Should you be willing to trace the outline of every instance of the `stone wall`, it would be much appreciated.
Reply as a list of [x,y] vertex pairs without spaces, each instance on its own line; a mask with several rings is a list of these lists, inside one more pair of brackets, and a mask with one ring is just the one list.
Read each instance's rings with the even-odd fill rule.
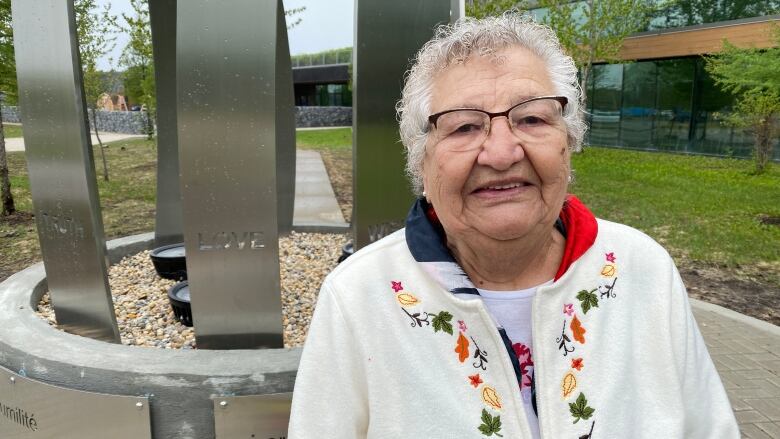
[[296,126],[300,128],[303,127],[318,127],[341,126],[352,126],[352,107],[310,106],[300,106],[296,108]]
[[[146,112],[134,111],[107,111],[97,110],[99,132],[100,131],[129,134],[146,134],[147,125]],[[19,107],[13,106],[2,106],[2,118],[4,122],[21,123],[21,117]],[[91,110],[89,114],[90,124],[90,129],[94,129],[94,123]]]
[[2,106],[0,109],[2,114],[2,118],[3,122],[17,123],[21,123],[21,117],[17,106]]
[[[296,110],[296,127],[315,127],[352,126],[352,107],[304,106],[298,106]],[[146,134],[146,112],[132,111],[99,111],[98,115],[99,131],[133,134]],[[4,122],[21,123],[19,108],[14,106],[2,106],[2,117]],[[90,111],[90,125],[92,130],[94,126]]]

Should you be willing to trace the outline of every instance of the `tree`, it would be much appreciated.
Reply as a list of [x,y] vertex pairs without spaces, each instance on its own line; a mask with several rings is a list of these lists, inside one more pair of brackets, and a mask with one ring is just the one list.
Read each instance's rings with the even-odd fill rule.
[[125,47],[119,60],[120,66],[125,67],[124,81],[126,93],[129,99],[145,107],[147,116],[147,134],[150,141],[153,136],[153,119],[156,112],[156,88],[154,74],[154,62],[150,18],[147,0],[129,0],[134,13],[130,14],[122,13],[123,24],[118,23],[115,16],[106,19],[123,32],[130,36],[130,40]]
[[15,58],[13,42],[13,34],[11,18],[11,0],[0,0],[0,92],[5,93],[5,103],[11,105],[15,105],[17,101],[17,82],[15,64]]
[[[105,91],[106,85],[103,74],[97,68],[97,61],[114,48],[115,37],[110,35],[109,22],[93,12],[96,8],[95,0],[75,0],[74,7],[81,64],[83,86],[87,107],[87,111],[92,113],[95,133],[99,146],[103,167],[103,179],[108,181],[109,177],[103,144],[100,138],[98,128],[98,114],[96,108],[98,97]],[[111,6],[107,4],[102,15],[107,16]]]
[[777,46],[769,49],[739,48],[724,40],[723,49],[720,53],[705,58],[707,70],[721,89],[735,96],[735,103],[732,113],[724,117],[724,121],[727,125],[746,128],[753,133],[755,142],[754,147],[755,173],[763,173],[772,154],[773,144],[780,130],[780,57],[780,27],[775,27],[774,34]]
[[466,4],[466,15],[477,18],[484,18],[490,16],[497,16],[524,3],[517,0],[492,0],[488,1],[472,0]]
[[631,34],[645,29],[655,10],[654,2],[643,0],[590,0],[572,3],[564,0],[539,0],[538,7],[548,9],[540,21],[549,26],[556,32],[564,49],[573,59],[580,71],[580,83],[582,90],[586,90],[587,81],[594,62],[612,62],[621,61],[619,54],[624,40]]

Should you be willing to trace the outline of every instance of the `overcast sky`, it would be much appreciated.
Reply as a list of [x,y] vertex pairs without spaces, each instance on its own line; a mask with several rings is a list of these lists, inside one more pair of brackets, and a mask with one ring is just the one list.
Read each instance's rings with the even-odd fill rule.
[[[285,10],[305,6],[307,10],[295,16],[301,18],[302,22],[288,32],[291,54],[313,53],[325,50],[353,46],[353,34],[354,0],[285,0],[284,4]],[[98,68],[103,70],[118,69],[117,62],[128,40],[127,35],[118,35],[116,48],[108,56],[99,63]],[[98,6],[102,9],[103,5],[110,4],[113,14],[118,16],[122,13],[132,14],[129,0],[97,0]],[[109,64],[108,58],[113,58],[113,64]]]

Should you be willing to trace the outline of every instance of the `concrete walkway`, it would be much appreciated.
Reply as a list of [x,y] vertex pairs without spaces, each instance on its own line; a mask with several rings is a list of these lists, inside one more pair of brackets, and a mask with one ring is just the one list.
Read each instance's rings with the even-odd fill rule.
[[718,306],[691,299],[693,311],[710,353],[728,394],[742,433],[743,438],[759,439],[780,438],[780,327],[735,312]]
[[323,162],[318,152],[309,150],[297,150],[296,159],[296,180],[293,225],[295,231],[322,232],[330,232],[347,231],[349,226],[345,221],[337,201]]
[[[136,135],[117,133],[101,132],[100,135],[101,140],[104,144],[118,141],[133,138],[142,138],[147,136],[145,135]],[[16,152],[25,150],[23,137],[5,138],[6,150],[8,152]],[[96,136],[92,132],[92,144],[97,146],[98,142]]]

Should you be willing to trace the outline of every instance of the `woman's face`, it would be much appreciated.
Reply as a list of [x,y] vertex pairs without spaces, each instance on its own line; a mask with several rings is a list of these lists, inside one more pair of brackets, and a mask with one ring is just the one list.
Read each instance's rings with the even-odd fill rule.
[[[565,198],[570,170],[566,128],[562,120],[542,136],[516,135],[510,128],[506,117],[495,117],[488,136],[480,146],[463,151],[457,151],[438,143],[436,129],[430,134],[423,165],[423,179],[424,189],[450,239],[474,237],[508,240],[551,231]],[[556,95],[545,64],[541,59],[526,49],[514,47],[501,50],[493,56],[474,57],[461,64],[450,66],[435,77],[431,105],[431,114],[455,108],[474,108],[492,112],[502,112],[530,97]]]

